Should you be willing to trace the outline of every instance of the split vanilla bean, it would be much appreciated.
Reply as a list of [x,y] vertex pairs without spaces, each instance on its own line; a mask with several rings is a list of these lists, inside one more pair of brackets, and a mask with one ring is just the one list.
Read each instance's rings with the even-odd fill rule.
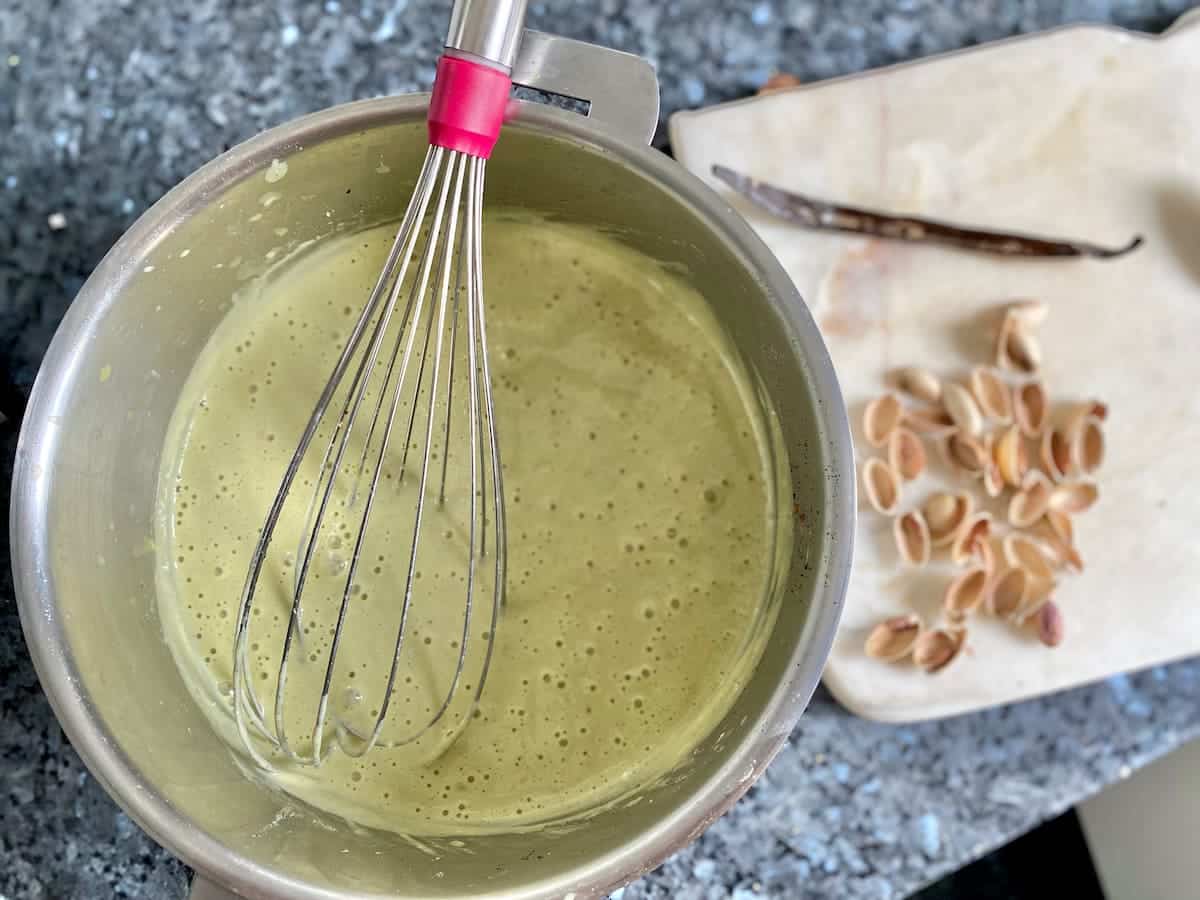
[[810,229],[848,233],[916,243],[940,244],[978,252],[1009,256],[1034,257],[1085,257],[1099,259],[1113,259],[1133,251],[1144,242],[1139,234],[1122,247],[1106,247],[1086,242],[1042,237],[961,226],[936,220],[831,203],[781,189],[716,164],[711,170],[715,176],[758,206],[778,217]]

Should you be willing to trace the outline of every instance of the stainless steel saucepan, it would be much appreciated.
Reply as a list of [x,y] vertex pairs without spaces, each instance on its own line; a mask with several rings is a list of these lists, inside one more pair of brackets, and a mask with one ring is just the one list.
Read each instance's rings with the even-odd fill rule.
[[[148,211],[112,249],[80,292],[50,346],[29,403],[18,450],[11,515],[13,565],[23,626],[40,678],[65,731],[85,762],[113,797],[148,833],[199,871],[192,896],[340,900],[374,897],[594,898],[646,871],[697,836],[747,789],[783,743],[812,694],[831,644],[849,572],[854,513],[854,480],[847,418],[833,370],[815,324],[780,264],[718,194],[646,144],[657,120],[657,83],[645,61],[573,41],[527,33],[513,80],[591,102],[589,116],[518,100],[489,169],[488,205],[525,207],[559,219],[611,227],[645,253],[674,264],[702,291],[778,413],[797,517],[779,614],[762,660],[731,712],[686,764],[633,804],[619,805],[572,826],[450,840],[402,838],[306,811],[247,777],[183,685],[161,634],[155,599],[154,514],[164,432],[188,372],[240,284],[298,243],[398,217],[424,152],[426,95],[379,99],[334,108],[271,130],[228,152],[195,173]],[[269,205],[285,236],[255,220]]]

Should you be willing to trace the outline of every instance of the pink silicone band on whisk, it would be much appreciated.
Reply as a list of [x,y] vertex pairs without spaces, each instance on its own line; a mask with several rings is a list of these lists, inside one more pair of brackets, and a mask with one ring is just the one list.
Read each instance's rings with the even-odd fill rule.
[[431,144],[485,158],[489,158],[502,126],[511,87],[511,79],[502,72],[482,64],[458,57],[443,55],[439,60],[428,116],[428,135]]

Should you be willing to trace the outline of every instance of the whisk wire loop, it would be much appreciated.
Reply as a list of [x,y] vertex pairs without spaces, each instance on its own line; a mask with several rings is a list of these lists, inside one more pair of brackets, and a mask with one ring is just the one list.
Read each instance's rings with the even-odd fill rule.
[[[506,539],[501,464],[488,359],[482,275],[482,206],[485,160],[459,151],[430,146],[411,200],[374,289],[359,316],[304,429],[254,547],[236,621],[234,656],[234,716],[243,744],[257,763],[269,765],[255,736],[294,763],[319,765],[337,745],[347,756],[360,757],[377,745],[403,746],[419,739],[444,720],[464,679],[478,579],[477,561],[486,555],[490,493],[494,552],[491,614],[478,673],[466,708],[442,739],[448,747],[476,712],[490,666],[504,589]],[[457,658],[447,687],[427,720],[404,736],[382,740],[409,631],[428,503],[446,505],[459,325],[461,314],[465,312],[468,422],[460,439],[469,443],[465,591]],[[409,406],[397,482],[404,482],[410,449],[418,450],[419,470],[409,555],[405,562],[398,623],[384,690],[366,728],[354,725],[329,710],[347,620],[358,599],[357,575],[398,416],[405,401]],[[311,733],[304,748],[289,739],[286,713],[289,664],[297,647],[304,653],[304,595],[313,574],[314,559],[333,504],[346,493],[343,515],[358,510],[358,521],[344,575]],[[304,519],[279,662],[270,724],[254,682],[248,646],[251,616],[270,545],[286,503],[317,433],[329,429]],[[373,407],[358,463],[342,471],[364,405]],[[431,482],[439,397],[445,395],[440,474]],[[336,419],[327,422],[336,395],[345,390]],[[412,441],[421,405],[423,441]],[[384,362],[384,340],[394,332],[394,343]],[[397,320],[395,314],[407,284],[407,298]],[[414,257],[418,257],[415,278],[407,279]],[[349,476],[349,492],[334,488]]]

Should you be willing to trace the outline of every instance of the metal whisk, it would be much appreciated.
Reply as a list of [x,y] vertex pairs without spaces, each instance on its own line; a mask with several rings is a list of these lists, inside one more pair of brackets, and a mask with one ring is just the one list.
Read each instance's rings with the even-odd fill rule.
[[[444,720],[453,723],[445,736],[451,741],[470,720],[486,682],[505,585],[506,536],[501,465],[489,364],[482,269],[481,221],[486,161],[500,131],[525,10],[525,0],[458,0],[429,106],[429,148],[411,199],[381,273],[323,389],[286,470],[253,551],[235,625],[233,699],[236,727],[249,754],[266,767],[257,737],[294,762],[319,765],[337,744],[348,755],[361,756],[375,746],[412,744]],[[396,737],[383,736],[402,671],[420,673],[421,660],[400,664],[412,640],[424,549],[432,542],[465,542],[465,572],[446,574],[462,592],[461,631],[449,645],[458,649],[448,687],[430,702],[428,715]],[[300,481],[312,484],[295,557],[284,560],[295,568],[285,580],[267,569],[266,580],[289,606],[271,705],[265,706],[254,679],[271,683],[250,633],[273,537]],[[390,656],[381,662],[387,681],[365,703],[362,690],[335,686],[335,673],[353,679],[364,667],[361,660],[338,661],[354,613],[369,602],[397,612]],[[296,665],[324,666],[310,730],[299,743],[289,734],[287,682]],[[373,532],[376,501],[381,491],[403,489],[416,492],[404,541]],[[364,597],[357,577],[375,562],[367,547],[383,542],[380,564],[400,559],[393,597]],[[475,605],[490,576],[490,601],[482,657],[466,676]],[[336,577],[329,610],[302,601],[322,575]],[[452,458],[470,471],[463,484],[447,483]],[[353,725],[337,706],[354,707],[360,716],[373,698],[374,706],[362,722]],[[318,632],[329,643],[326,653],[315,652]]]

